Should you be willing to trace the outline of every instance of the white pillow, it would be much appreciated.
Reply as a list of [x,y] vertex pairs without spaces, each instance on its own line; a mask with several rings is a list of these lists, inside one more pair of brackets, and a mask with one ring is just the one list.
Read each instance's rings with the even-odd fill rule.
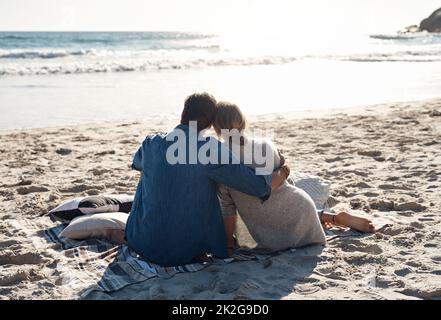
[[330,203],[327,202],[330,197],[330,182],[319,177],[305,173],[296,171],[292,171],[289,178],[289,182],[297,187],[305,191],[312,199],[315,205],[318,210],[327,209],[327,207],[330,207]]
[[123,212],[107,212],[109,213],[104,213],[80,216],[72,220],[68,226],[61,232],[59,236],[76,240],[82,240],[91,238],[95,238],[113,240],[117,237],[123,238],[124,233],[128,216],[128,214]]

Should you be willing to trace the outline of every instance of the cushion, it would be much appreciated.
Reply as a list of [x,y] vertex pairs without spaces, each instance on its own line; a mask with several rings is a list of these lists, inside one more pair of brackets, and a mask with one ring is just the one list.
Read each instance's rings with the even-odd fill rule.
[[129,213],[133,202],[134,196],[125,194],[120,195],[109,195],[95,196],[81,197],[66,201],[49,212],[50,216],[56,220],[66,223],[77,217],[87,214],[91,214],[109,212],[122,212]]
[[124,232],[128,216],[128,214],[123,212],[110,212],[91,215],[85,215],[74,218],[66,228],[58,236],[76,240],[82,240],[92,238],[105,239],[112,240],[115,235],[115,231],[121,234]]
[[315,205],[318,210],[327,209],[335,204],[331,202],[330,191],[330,182],[316,176],[301,172],[295,171],[291,173],[288,182],[297,187],[305,191],[312,199]]

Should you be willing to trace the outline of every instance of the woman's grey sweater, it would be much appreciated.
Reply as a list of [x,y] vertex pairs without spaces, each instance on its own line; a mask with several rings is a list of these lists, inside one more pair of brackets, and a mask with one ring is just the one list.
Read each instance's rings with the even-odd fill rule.
[[[222,211],[224,216],[234,215],[238,213],[244,222],[250,234],[257,243],[257,247],[274,250],[281,250],[315,244],[326,244],[326,239],[314,203],[308,194],[302,190],[286,182],[272,193],[269,199],[264,202],[256,198],[222,185],[219,186],[219,195]],[[245,140],[244,145],[232,149],[233,153],[241,159],[253,159],[252,163],[244,163],[254,168],[263,167],[256,164],[253,153],[249,153],[261,147],[266,155],[274,155],[274,165],[271,170],[280,166],[280,158],[276,149],[269,141]]]

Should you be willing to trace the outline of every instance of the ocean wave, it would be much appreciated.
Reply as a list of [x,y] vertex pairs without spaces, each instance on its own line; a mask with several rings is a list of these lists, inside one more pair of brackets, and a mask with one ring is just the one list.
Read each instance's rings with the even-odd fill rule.
[[441,33],[436,33],[419,32],[415,33],[382,34],[372,35],[368,36],[372,39],[377,40],[381,42],[387,43],[407,45],[423,45],[427,46],[441,44]]
[[338,56],[329,56],[326,58],[346,61],[365,62],[436,62],[441,61],[441,49],[436,50],[406,50],[394,52],[386,53],[381,53],[357,54],[345,56],[346,55]]
[[339,60],[345,61],[362,62],[421,62],[419,63],[428,62],[439,62],[441,61],[441,57],[439,58],[423,58],[417,59],[398,57],[394,58],[388,57],[377,57],[373,56],[375,57],[354,57],[340,58]]
[[93,48],[76,50],[58,49],[37,49],[33,50],[29,49],[20,49],[4,50],[0,49],[0,59],[51,59],[62,58],[70,56],[128,56],[133,56],[148,55],[155,51],[167,51],[171,52],[182,51],[193,51],[197,50],[218,51],[221,49],[219,45],[213,44],[200,44],[174,45],[154,44],[148,49],[136,49],[138,50],[120,49],[116,50],[112,49],[97,49]]
[[405,33],[401,34],[380,34],[370,35],[369,37],[373,39],[384,40],[410,40],[424,37],[428,37],[433,36],[427,33]]
[[174,46],[185,45],[190,42],[209,41],[215,37],[215,35],[193,33],[171,32],[22,32],[0,32],[0,48],[21,50],[22,49],[39,49],[44,48],[57,50],[55,49],[86,49],[90,47],[105,49],[136,48],[148,49],[153,45],[163,44],[165,46],[172,45]]
[[0,39],[3,40],[3,39],[8,40],[21,40],[26,39],[29,37],[14,35],[0,35]]
[[50,59],[71,56],[92,55],[96,55],[96,50],[92,49],[87,49],[83,50],[0,50],[0,59],[38,59],[36,58],[45,59]]
[[121,39],[154,40],[189,40],[209,38],[216,36],[212,34],[204,34],[200,33],[163,31],[164,32],[0,32],[0,39],[21,40],[35,40],[33,39],[60,40],[71,41],[73,40],[85,42],[90,41],[110,40],[115,39],[115,41],[121,41]]
[[201,59],[193,59],[182,61],[168,59],[149,61],[111,61],[79,62],[52,64],[33,65],[23,66],[25,65],[15,63],[0,65],[0,76],[15,75],[38,75],[61,74],[74,74],[95,73],[118,72],[145,71],[154,71],[171,69],[187,69],[208,67],[231,66],[247,66],[264,65],[287,64],[298,59],[294,57],[272,56],[267,56],[263,57],[235,58]]

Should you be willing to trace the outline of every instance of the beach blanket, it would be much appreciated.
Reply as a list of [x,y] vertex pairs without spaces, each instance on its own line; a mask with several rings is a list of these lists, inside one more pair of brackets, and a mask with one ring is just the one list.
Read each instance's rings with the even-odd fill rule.
[[73,292],[80,292],[80,298],[86,298],[92,291],[113,292],[119,290],[127,286],[142,282],[157,277],[170,278],[179,273],[195,272],[214,264],[220,265],[237,261],[261,260],[266,259],[275,254],[266,252],[262,254],[255,250],[238,249],[230,259],[211,259],[211,261],[191,264],[175,267],[162,267],[149,262],[143,259],[126,245],[115,245],[103,240],[93,239],[78,241],[58,237],[65,225],[61,224],[52,228],[40,230],[37,234],[41,241],[35,240],[36,248],[58,251],[57,271],[62,275],[61,285],[67,295]]
[[[66,225],[62,224],[47,228],[50,223],[28,226],[28,230],[40,230],[35,234],[29,234],[29,239],[34,242],[35,249],[43,254],[49,250],[53,250],[52,254],[57,257],[56,262],[56,269],[60,276],[60,286],[65,293],[62,297],[68,299],[77,297],[86,298],[94,291],[99,291],[109,293],[122,289],[127,286],[143,282],[156,277],[167,279],[179,273],[197,272],[213,264],[219,265],[242,261],[265,260],[284,252],[295,251],[297,249],[290,249],[280,252],[273,252],[261,249],[241,248],[236,250],[230,259],[211,259],[211,261],[191,264],[175,267],[161,267],[145,260],[128,247],[115,245],[103,240],[93,239],[79,241],[58,237]],[[292,176],[294,184],[305,189],[311,196],[316,203],[326,207],[332,206],[327,199],[329,195],[329,188],[325,182],[319,178],[296,173]],[[357,237],[364,235],[359,232],[348,229],[333,228],[325,231],[328,241],[341,237]],[[30,220],[25,219],[20,225],[33,224]],[[383,227],[385,223],[376,227]]]
[[[276,255],[291,251],[296,251],[296,249],[290,249],[280,252],[272,252],[261,250],[243,248],[236,250],[231,258],[225,259],[212,259],[208,262],[190,264],[176,267],[161,267],[145,260],[128,247],[115,245],[103,240],[93,239],[78,241],[58,237],[65,225],[61,224],[51,228],[40,230],[31,238],[37,250],[42,251],[53,250],[52,256],[57,256],[56,269],[60,276],[60,287],[64,293],[61,298],[69,299],[79,297],[85,299],[94,291],[109,293],[122,289],[127,286],[143,282],[156,277],[167,279],[179,273],[197,272],[211,265],[222,265],[239,261],[266,260]],[[364,234],[351,230],[343,229],[326,230],[327,237],[330,241],[339,237],[360,236]],[[28,228],[35,230],[35,225]],[[27,220],[27,224],[32,223]]]

